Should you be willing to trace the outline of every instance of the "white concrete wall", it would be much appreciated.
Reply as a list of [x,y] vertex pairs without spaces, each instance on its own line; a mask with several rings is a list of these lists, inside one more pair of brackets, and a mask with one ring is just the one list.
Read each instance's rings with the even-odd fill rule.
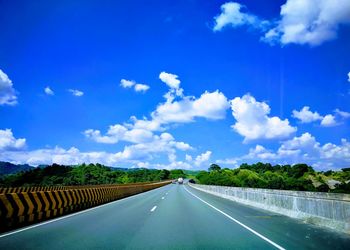
[[350,195],[346,194],[327,193],[279,190],[266,189],[246,188],[206,185],[190,184],[193,188],[244,204],[260,208],[291,217],[305,220],[307,222],[330,228],[350,234]]

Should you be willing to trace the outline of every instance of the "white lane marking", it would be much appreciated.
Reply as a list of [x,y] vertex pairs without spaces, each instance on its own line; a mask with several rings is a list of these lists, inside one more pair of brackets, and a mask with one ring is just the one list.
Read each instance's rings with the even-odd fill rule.
[[166,198],[164,196],[160,199],[164,200]]
[[[44,222],[27,227],[14,231],[0,235],[0,239],[1,238],[8,236],[25,231],[31,229],[42,226],[71,217],[81,214],[100,208],[111,205],[115,203],[121,202],[127,200],[140,196],[145,195],[149,192],[153,190],[150,190],[150,191],[133,195],[122,199],[111,202],[95,207],[87,209],[71,214],[61,217]],[[158,189],[153,189],[155,190],[153,191],[157,190]]]
[[262,239],[266,241],[277,248],[277,249],[284,250],[286,249],[271,240],[262,235],[251,228],[242,223],[214,206],[194,194],[185,187],[184,187],[187,192],[207,205],[214,209],[228,218],[241,226],[248,230]]
[[154,212],[156,210],[157,206],[155,206],[149,211]]

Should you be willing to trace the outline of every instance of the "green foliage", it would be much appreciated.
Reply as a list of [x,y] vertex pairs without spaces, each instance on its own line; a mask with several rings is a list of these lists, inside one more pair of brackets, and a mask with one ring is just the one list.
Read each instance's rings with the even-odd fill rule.
[[[258,162],[258,163],[250,165],[244,162],[238,169],[221,169],[221,167],[213,163],[207,171],[201,171],[196,175],[196,179],[202,184],[230,186],[242,187],[261,188],[292,190],[304,191],[335,192],[343,192],[350,193],[350,183],[346,184],[344,181],[350,179],[350,171],[342,171],[340,172],[328,171],[324,174],[315,172],[314,169],[306,164],[284,165],[278,165],[272,166],[271,164]],[[324,178],[328,178],[329,176],[342,182],[342,184],[337,185],[334,190],[330,190],[329,186],[325,183]]]
[[215,164],[211,164],[208,170],[209,172],[213,171],[217,171],[221,170],[221,167],[219,165]]
[[179,169],[174,169],[176,170],[170,170],[169,179],[177,179],[181,177],[182,178],[186,178],[186,175],[184,171]]
[[350,193],[350,182],[346,183],[344,182],[340,184],[336,184],[336,186],[334,190],[333,191],[333,192],[340,193]]
[[98,164],[83,164],[72,167],[73,166],[66,166],[54,164],[53,165],[42,168],[37,167],[28,171],[4,176],[0,181],[0,186],[40,186],[63,185],[86,185],[109,184],[122,184],[140,182],[146,182],[166,180],[171,178],[171,174],[182,177],[187,176],[180,170],[174,170],[170,171],[166,170],[146,169],[126,170],[115,169]]

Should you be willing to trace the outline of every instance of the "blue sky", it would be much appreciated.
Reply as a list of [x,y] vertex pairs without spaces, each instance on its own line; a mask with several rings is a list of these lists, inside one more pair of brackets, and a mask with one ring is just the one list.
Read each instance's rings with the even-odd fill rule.
[[85,162],[99,162],[111,166],[132,167],[204,169],[215,162],[225,167],[236,167],[243,162],[267,162],[285,164],[304,162],[311,164],[318,170],[350,167],[350,60],[350,4],[347,0],[265,1],[189,1],[11,1],[1,2],[0,65],[0,160],[36,165],[53,163],[74,164]]

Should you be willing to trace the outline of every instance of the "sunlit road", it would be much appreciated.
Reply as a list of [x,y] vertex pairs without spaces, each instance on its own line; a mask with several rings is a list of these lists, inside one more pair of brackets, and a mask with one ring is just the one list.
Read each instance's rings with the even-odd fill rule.
[[298,249],[345,249],[350,246],[350,237],[303,223],[293,219],[235,203],[194,189],[186,185],[171,184],[164,187],[114,202],[92,209],[50,221],[0,236],[0,249],[142,249]]

